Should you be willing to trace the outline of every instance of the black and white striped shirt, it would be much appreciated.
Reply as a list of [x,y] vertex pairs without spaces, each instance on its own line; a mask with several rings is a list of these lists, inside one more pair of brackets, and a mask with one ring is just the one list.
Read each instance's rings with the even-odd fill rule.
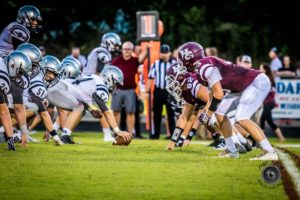
[[155,61],[153,65],[152,65],[148,75],[149,80],[150,79],[155,79],[155,87],[162,89],[165,89],[166,85],[165,76],[166,78],[166,73],[170,65],[176,62],[177,61],[173,58],[170,58],[168,62],[164,62],[164,61],[160,59]]

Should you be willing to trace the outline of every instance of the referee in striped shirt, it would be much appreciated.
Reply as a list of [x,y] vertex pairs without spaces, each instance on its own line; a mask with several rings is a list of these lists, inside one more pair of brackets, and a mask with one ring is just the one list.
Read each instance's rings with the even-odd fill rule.
[[166,104],[168,122],[169,128],[171,133],[173,133],[175,126],[175,115],[173,110],[167,100],[168,98],[168,93],[166,89],[166,83],[165,79],[167,70],[171,64],[176,63],[175,59],[171,58],[171,50],[169,45],[163,44],[160,49],[160,59],[156,60],[153,65],[152,65],[148,75],[148,79],[146,88],[146,92],[150,93],[150,89],[154,80],[155,89],[154,90],[153,101],[154,127],[154,132],[151,132],[150,139],[159,139],[160,133],[162,114],[163,105]]

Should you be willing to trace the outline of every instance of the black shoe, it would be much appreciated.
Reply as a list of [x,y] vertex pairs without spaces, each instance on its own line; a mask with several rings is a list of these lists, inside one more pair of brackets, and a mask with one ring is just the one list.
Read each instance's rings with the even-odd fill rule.
[[250,135],[246,138],[247,140],[250,144],[252,147],[252,148],[256,148],[257,144],[253,137]]
[[16,151],[15,144],[14,146],[14,141],[12,137],[11,137],[9,138],[8,138],[7,142],[8,146],[8,150],[12,151]]
[[248,152],[250,152],[252,150],[252,146],[247,142],[248,143],[242,144],[245,148],[247,151]]
[[61,137],[61,141],[65,144],[75,144],[75,143],[70,136],[66,135],[64,135]]
[[171,136],[167,136],[163,139],[168,140],[172,139],[171,138]]
[[135,139],[145,139],[143,136],[139,135],[138,136],[134,136]]
[[225,140],[222,138],[218,138],[216,139],[210,144],[207,146],[216,147],[220,144],[223,143],[225,144]]
[[238,150],[240,154],[245,154],[247,152],[246,148],[242,145],[238,143],[235,143],[235,146],[237,150]]

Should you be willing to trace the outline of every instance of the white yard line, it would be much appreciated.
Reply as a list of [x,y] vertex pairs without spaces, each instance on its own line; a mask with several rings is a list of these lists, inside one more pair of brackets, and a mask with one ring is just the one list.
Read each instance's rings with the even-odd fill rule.
[[198,144],[207,145],[211,143],[213,141],[191,141],[191,144]]
[[279,145],[276,146],[280,147],[284,147],[282,148],[287,147],[300,148],[300,144],[283,144]]
[[279,158],[282,161],[283,165],[287,171],[290,175],[294,184],[296,192],[298,193],[298,196],[300,196],[300,174],[299,170],[293,161],[288,154],[279,149],[276,149],[277,154],[278,152]]

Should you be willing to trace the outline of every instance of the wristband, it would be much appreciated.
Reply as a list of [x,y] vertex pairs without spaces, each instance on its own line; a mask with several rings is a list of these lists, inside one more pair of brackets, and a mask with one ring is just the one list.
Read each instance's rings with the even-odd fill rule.
[[177,142],[183,131],[183,129],[179,127],[176,127],[171,138],[171,141],[176,142]]
[[120,132],[120,129],[118,127],[114,127],[116,128],[113,128],[114,133],[116,133]]
[[192,128],[189,133],[186,139],[191,141],[196,132],[196,129]]

